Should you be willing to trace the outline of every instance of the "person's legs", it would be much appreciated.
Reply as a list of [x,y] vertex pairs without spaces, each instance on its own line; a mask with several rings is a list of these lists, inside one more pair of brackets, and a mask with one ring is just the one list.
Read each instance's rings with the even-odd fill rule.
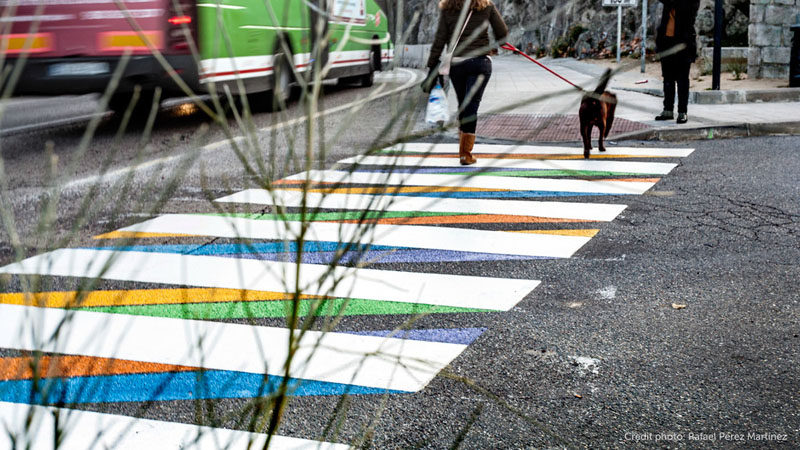
[[480,104],[492,72],[491,61],[485,57],[474,58],[464,62],[466,73],[464,88],[464,98],[460,100],[459,104],[460,110],[459,116],[460,124],[460,129],[462,132],[474,134],[477,126],[477,116]]
[[476,160],[471,153],[474,146],[477,123],[477,114],[485,90],[492,72],[491,61],[485,57],[480,57],[465,61],[452,68],[451,73],[455,73],[458,80],[454,85],[459,102],[459,148],[460,164],[465,165],[474,164]]
[[688,108],[689,86],[690,86],[689,75],[692,62],[687,59],[676,65],[676,77],[678,101],[678,113],[686,113]]
[[467,74],[456,65],[451,68],[450,80],[453,86],[456,96],[460,110],[462,104],[466,95],[467,85]]
[[672,57],[666,57],[661,59],[661,65],[663,81],[663,94],[664,92],[663,110],[659,115],[655,117],[655,120],[670,120],[674,118],[673,108],[674,108],[675,93],[674,60]]
[[674,57],[666,57],[661,60],[662,74],[663,80],[664,101],[663,103],[665,112],[671,112],[674,110],[675,92],[675,86],[676,82],[675,73],[675,64],[676,62]]

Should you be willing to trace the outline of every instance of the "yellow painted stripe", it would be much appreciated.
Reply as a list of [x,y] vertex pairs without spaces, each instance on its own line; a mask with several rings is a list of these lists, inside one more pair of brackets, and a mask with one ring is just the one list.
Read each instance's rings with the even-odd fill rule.
[[[123,290],[96,291],[80,293],[74,291],[34,293],[12,293],[0,294],[0,304],[28,305],[57,308],[117,306],[225,302],[242,302],[276,300],[290,300],[293,295],[278,292],[258,291],[231,289],[199,288],[183,288],[179,289]],[[318,298],[313,296],[301,296],[301,299],[307,299]]]
[[151,233],[145,232],[123,231],[114,231],[94,236],[93,239],[122,239],[126,238],[130,239],[151,238],[176,237],[193,237],[197,235],[186,234],[166,233]]
[[599,229],[576,229],[572,230],[569,229],[565,230],[512,230],[511,232],[534,234],[543,234],[552,235],[569,236],[594,237],[599,231]]

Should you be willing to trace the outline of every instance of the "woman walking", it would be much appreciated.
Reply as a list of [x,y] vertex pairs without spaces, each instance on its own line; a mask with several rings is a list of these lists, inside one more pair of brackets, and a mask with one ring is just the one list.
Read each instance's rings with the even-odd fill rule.
[[688,121],[687,113],[690,82],[689,78],[691,65],[696,59],[697,53],[695,23],[699,7],[699,0],[660,0],[663,5],[663,11],[656,37],[656,50],[659,54],[671,51],[675,53],[661,57],[661,66],[663,79],[664,103],[664,109],[654,120],[670,120],[674,118],[673,111],[677,84],[678,110],[677,123],[682,124]]
[[[488,32],[490,25],[497,41],[504,42],[508,34],[508,29],[494,4],[489,0],[439,0],[440,15],[437,30],[427,65],[430,71],[425,83],[424,88],[428,93],[436,80],[444,46],[456,43],[449,75],[459,103],[459,158],[462,165],[474,164],[476,160],[471,153],[474,145],[478,110],[484,92],[492,73],[492,63],[488,55],[491,49]],[[464,11],[465,2],[469,2],[468,11]]]

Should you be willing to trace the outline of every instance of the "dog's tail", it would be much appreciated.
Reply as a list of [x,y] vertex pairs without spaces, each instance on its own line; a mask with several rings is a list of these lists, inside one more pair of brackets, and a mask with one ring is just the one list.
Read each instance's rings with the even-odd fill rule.
[[606,69],[604,73],[600,79],[600,81],[598,85],[594,91],[595,94],[600,95],[605,91],[611,77],[611,69]]

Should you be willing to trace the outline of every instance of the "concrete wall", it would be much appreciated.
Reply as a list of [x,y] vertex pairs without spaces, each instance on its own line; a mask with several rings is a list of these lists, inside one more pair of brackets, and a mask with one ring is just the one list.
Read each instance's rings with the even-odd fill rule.
[[395,60],[398,65],[402,67],[419,68],[425,68],[430,52],[431,44],[425,45],[406,45],[395,49]]
[[[721,47],[721,68],[723,72],[731,71],[735,69],[742,71],[747,70],[749,49],[748,47]],[[703,72],[710,73],[713,69],[713,47],[706,47],[701,49],[701,54],[702,60],[697,61],[703,65]]]
[[793,34],[790,30],[790,25],[797,23],[800,12],[800,0],[750,0],[750,24],[748,29],[750,50],[748,56],[748,78],[789,78],[789,60]]

